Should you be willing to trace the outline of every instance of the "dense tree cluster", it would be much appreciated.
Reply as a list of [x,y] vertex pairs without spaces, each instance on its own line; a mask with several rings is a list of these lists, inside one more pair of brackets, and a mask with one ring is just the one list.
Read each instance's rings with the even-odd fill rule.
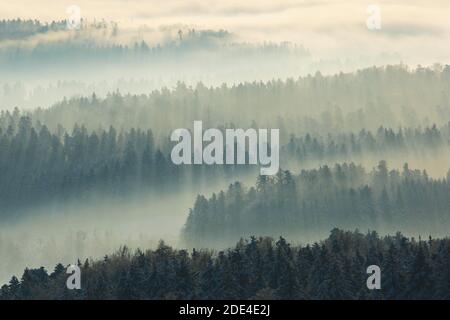
[[162,191],[168,183],[176,185],[178,173],[168,157],[155,147],[151,130],[131,130],[124,132],[118,132],[112,127],[108,130],[88,133],[84,127],[76,126],[71,134],[66,133],[61,127],[59,132],[51,134],[45,125],[33,127],[28,117],[21,117],[16,126],[8,125],[6,130],[0,129],[0,163],[1,171],[0,196],[3,211],[22,205],[34,205],[36,201],[51,200],[63,200],[70,197],[80,199],[92,193],[104,192],[113,195],[122,195],[134,190],[133,187],[152,186]]
[[[30,116],[24,115],[16,109],[13,113],[2,111],[0,118],[0,196],[3,213],[18,206],[29,206],[51,200],[64,200],[70,198],[83,198],[92,193],[115,196],[128,194],[140,189],[144,191],[150,190],[164,192],[169,185],[173,190],[187,183],[215,182],[224,177],[228,179],[236,178],[242,174],[252,174],[258,169],[254,166],[175,166],[169,157],[173,143],[166,137],[171,133],[161,134],[155,138],[152,130],[134,129],[119,130],[111,126],[107,129],[87,130],[85,126],[75,125],[71,133],[59,124],[52,132],[37,119],[34,124]],[[448,150],[450,131],[448,125],[439,129],[435,126],[423,129],[401,129],[397,132],[386,128],[381,128],[375,133],[363,130],[358,135],[350,134],[330,134],[325,137],[307,134],[299,138],[292,136],[287,144],[281,147],[282,165],[303,165],[308,161],[329,160],[369,155],[380,157],[393,153],[406,154],[410,152],[418,154],[440,150]]]
[[371,172],[367,172],[360,166],[352,164],[336,165],[332,168],[324,165],[318,169],[304,170],[295,177],[288,171],[280,171],[275,177],[259,176],[255,186],[247,189],[239,182],[231,184],[227,190],[215,193],[208,199],[203,196],[198,196],[194,206],[190,212],[183,232],[185,240],[194,245],[219,245],[232,242],[234,238],[256,234],[273,236],[279,234],[295,237],[295,235],[310,236],[321,233],[334,227],[372,229],[377,230],[392,231],[394,226],[405,231],[413,231],[419,224],[421,232],[438,233],[446,233],[450,220],[450,179],[430,179],[425,171],[411,170],[406,163],[402,171],[388,169],[385,161],[380,161],[379,165]]
[[[0,41],[9,40],[8,44],[0,47],[0,63],[3,72],[0,79],[6,74],[8,80],[22,78],[14,76],[14,72],[21,74],[26,71],[54,70],[59,79],[67,79],[67,71],[78,72],[94,66],[96,74],[105,67],[113,67],[115,71],[127,71],[130,77],[139,77],[150,73],[154,76],[173,71],[173,65],[184,61],[183,69],[189,69],[188,63],[196,63],[207,68],[203,53],[207,50],[211,65],[221,59],[231,66],[235,63],[239,65],[244,65],[241,60],[255,59],[259,61],[272,60],[274,56],[284,61],[308,57],[308,52],[303,47],[286,43],[268,43],[254,44],[237,42],[231,33],[225,30],[198,30],[177,26],[167,26],[156,30],[144,26],[135,34],[130,37],[130,30],[120,28],[118,23],[102,20],[93,22],[81,20],[80,28],[76,30],[69,29],[64,21],[45,23],[34,20],[16,20],[0,20]],[[17,40],[30,40],[30,45],[24,46]],[[30,37],[47,33],[47,37]],[[139,73],[143,68],[145,73]],[[103,80],[109,80],[107,75]]]
[[281,152],[290,160],[295,160],[303,162],[310,160],[315,161],[324,159],[328,160],[335,159],[354,159],[359,156],[382,157],[387,155],[400,154],[404,155],[413,154],[419,157],[428,154],[448,149],[450,141],[450,123],[439,129],[434,125],[423,129],[417,128],[401,128],[396,131],[390,128],[381,127],[375,132],[362,130],[357,133],[347,133],[329,134],[325,136],[318,134],[313,135],[309,134],[299,137],[291,136],[288,143],[284,145]]
[[34,35],[51,31],[58,31],[66,29],[66,21],[54,21],[50,23],[44,23],[37,20],[30,20],[32,19],[25,20],[19,19],[7,20],[0,20],[0,39],[22,39]]
[[[15,277],[0,289],[0,299],[450,299],[450,239],[438,239],[420,240],[409,239],[398,233],[394,236],[380,237],[374,232],[364,234],[333,229],[329,237],[324,241],[304,246],[293,246],[281,237],[275,241],[271,238],[251,238],[245,241],[241,240],[234,248],[215,253],[209,250],[195,250],[191,252],[174,249],[161,242],[156,250],[130,252],[126,247],[100,261],[87,261],[78,265],[81,269],[81,290],[70,290],[66,289],[66,268],[59,263],[50,274],[43,268],[25,270],[20,280]],[[369,276],[366,272],[369,265],[378,265],[381,269],[381,290],[369,290],[365,283]]]
[[[125,200],[146,198],[148,205],[170,202],[166,213],[171,219],[172,202],[189,192],[202,193],[193,187],[206,184],[211,192],[215,185],[244,180],[258,171],[256,166],[220,165],[177,166],[172,163],[170,134],[177,128],[192,128],[193,121],[201,119],[204,128],[278,128],[281,135],[281,168],[275,176],[258,176],[255,186],[245,187],[243,182],[233,182],[226,190],[197,197],[180,235],[180,244],[205,250],[177,250],[162,243],[154,250],[132,252],[126,247],[100,261],[90,259],[78,264],[82,271],[82,290],[66,290],[66,268],[59,263],[50,274],[44,268],[26,269],[20,280],[15,277],[0,289],[1,299],[450,299],[450,239],[409,240],[402,235],[379,237],[377,233],[346,232],[339,230],[375,230],[386,235],[401,230],[407,234],[447,235],[450,222],[450,177],[430,178],[426,171],[411,169],[406,162],[402,170],[389,170],[386,159],[409,157],[419,161],[425,155],[448,155],[450,150],[450,66],[437,64],[431,67],[390,65],[325,76],[315,70],[329,71],[328,61],[315,62],[305,48],[289,43],[242,43],[226,30],[195,30],[173,26],[159,29],[160,42],[150,41],[155,31],[142,27],[137,35],[123,34],[116,23],[82,21],[81,30],[68,30],[65,21],[47,23],[17,19],[0,21],[0,220],[6,224],[31,220],[43,211],[60,214],[59,219],[75,204],[77,218],[83,219],[81,204],[88,208],[89,219],[96,218],[101,205],[89,206],[97,200],[108,203],[107,218],[114,217],[108,209]],[[89,255],[88,240],[101,252],[110,250],[98,242],[103,238],[81,231],[67,234],[64,254],[58,251],[54,238],[21,251],[34,238],[0,235],[0,264],[7,274],[19,264],[33,265],[23,258],[34,249],[44,258],[57,256],[59,261]],[[366,267],[375,264],[382,268],[382,289],[371,291],[366,288]],[[328,239],[308,245],[292,245],[285,240],[313,242],[332,229]],[[364,160],[381,161],[371,171],[356,163]],[[245,239],[229,250],[213,251],[234,244],[238,238]],[[103,241],[109,243],[113,236],[107,233]]]
[[34,126],[28,116],[19,116],[17,110],[13,114],[5,113],[0,118],[0,201],[2,205],[0,209],[0,217],[14,216],[14,209],[32,207],[37,204],[62,203],[66,200],[88,199],[97,195],[117,197],[124,197],[131,194],[165,193],[170,188],[172,193],[189,184],[198,184],[205,180],[211,183],[225,176],[233,177],[247,170],[256,170],[255,166],[250,168],[235,165],[223,166],[177,166],[172,163],[170,156],[171,143],[168,139],[161,145],[156,144],[151,130],[132,129],[120,131],[111,126],[108,130],[100,129],[90,132],[83,126],[76,125],[70,134],[61,126],[52,134],[45,125],[38,123]]

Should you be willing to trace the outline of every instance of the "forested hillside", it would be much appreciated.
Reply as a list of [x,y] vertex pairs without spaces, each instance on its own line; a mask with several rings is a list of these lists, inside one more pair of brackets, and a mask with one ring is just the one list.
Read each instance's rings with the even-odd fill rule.
[[21,39],[29,37],[38,34],[43,34],[48,32],[57,31],[61,31],[66,29],[66,21],[54,21],[50,23],[44,23],[37,20],[30,20],[14,19],[12,20],[0,20],[0,39],[4,40],[7,39]]
[[246,189],[240,182],[232,183],[227,190],[215,193],[208,199],[203,196],[198,196],[194,206],[190,212],[183,233],[184,239],[195,246],[220,246],[224,243],[231,243],[235,238],[254,234],[263,235],[285,235],[292,238],[299,236],[312,237],[316,234],[321,234],[332,227],[372,229],[388,232],[398,229],[410,232],[417,230],[430,234],[446,234],[450,220],[450,183],[448,179],[430,179],[425,171],[411,170],[406,163],[402,170],[389,170],[385,161],[381,161],[375,170],[368,172],[361,166],[353,164],[337,164],[332,168],[325,166],[318,169],[304,170],[298,175],[294,175],[290,172],[280,170],[275,177],[259,176],[255,186]]
[[120,128],[124,127],[151,128],[157,133],[164,132],[169,128],[185,127],[202,117],[204,124],[213,127],[221,127],[228,124],[238,127],[276,127],[281,128],[286,140],[290,133],[304,134],[310,132],[325,134],[333,132],[368,130],[376,130],[381,126],[396,128],[400,126],[415,127],[435,124],[444,125],[450,118],[450,67],[434,70],[423,67],[410,72],[405,66],[399,65],[382,68],[371,68],[352,73],[325,77],[320,74],[294,79],[247,83],[208,88],[200,83],[193,88],[181,83],[171,90],[164,89],[141,95],[123,95],[119,93],[112,93],[104,99],[83,97],[65,100],[48,109],[35,111],[32,117],[53,128],[58,124],[69,127],[76,123],[84,124],[87,128],[94,129],[111,125]]
[[[117,129],[111,125],[108,129],[89,130],[83,125],[75,124],[73,128],[65,128],[59,125],[52,131],[38,120],[16,109],[13,113],[3,112],[0,117],[0,199],[3,205],[0,211],[3,218],[7,216],[9,212],[48,202],[61,203],[66,200],[92,197],[98,195],[105,197],[120,197],[137,192],[144,194],[149,192],[162,194],[168,190],[175,192],[186,186],[207,182],[211,184],[225,178],[230,181],[256,174],[256,166],[227,165],[223,166],[177,166],[172,163],[170,157],[171,147],[175,144],[166,137],[155,137],[151,129]],[[423,128],[402,128],[395,130],[381,127],[375,132],[363,130],[356,133],[337,133],[324,135],[309,133],[298,137],[292,133],[287,142],[281,146],[281,164],[283,168],[291,168],[295,171],[318,163],[331,163],[351,160],[356,161],[363,159],[388,159],[392,157],[409,157],[417,159],[425,158],[431,154],[450,155],[450,125],[446,124],[439,128],[435,126]]]
[[[65,267],[59,263],[50,274],[43,268],[25,270],[20,279],[14,277],[0,289],[0,299],[450,299],[450,239],[409,239],[398,233],[394,236],[380,237],[375,231],[365,234],[334,229],[326,240],[309,245],[292,245],[283,238],[276,239],[252,237],[225,251],[195,250],[191,252],[170,247],[161,242],[156,250],[132,251],[125,247],[99,261],[88,260],[83,263],[79,262],[82,278],[82,290],[67,290]],[[381,290],[367,290],[367,266],[375,264],[381,267]]]
[[[413,5],[394,4],[389,1],[368,5],[354,0],[313,2],[284,0],[208,2],[195,0],[164,1],[155,6],[148,1],[130,0],[81,0],[69,6],[50,4],[51,0],[0,1],[0,300],[31,299],[450,299],[450,46],[450,29],[443,1],[438,5],[419,0]],[[368,265],[379,265],[382,275],[381,290],[369,290],[366,284]],[[67,266],[81,268],[81,289],[66,289]]]
[[5,104],[0,107],[11,109],[16,106],[33,108],[40,107],[46,108],[65,97],[86,96],[95,92],[103,97],[109,92],[119,90],[126,94],[146,94],[166,86],[175,86],[177,82],[182,81],[192,84],[202,81],[208,85],[220,86],[223,82],[236,83],[258,79],[266,81],[271,79],[275,76],[284,78],[318,69],[304,46],[288,42],[271,42],[251,43],[243,41],[233,33],[222,29],[204,29],[182,24],[162,26],[158,29],[145,26],[131,30],[113,21],[98,20],[90,21],[82,20],[78,30],[69,30],[66,21],[43,22],[36,20],[14,20],[0,20],[0,99]]

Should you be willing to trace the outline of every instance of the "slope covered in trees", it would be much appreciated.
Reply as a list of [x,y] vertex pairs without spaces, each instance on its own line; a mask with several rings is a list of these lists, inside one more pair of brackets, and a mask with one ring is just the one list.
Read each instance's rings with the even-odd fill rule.
[[[172,85],[182,80],[192,83],[203,80],[210,84],[219,85],[223,82],[237,82],[256,79],[269,80],[275,75],[285,78],[305,71],[312,64],[309,53],[303,46],[285,42],[275,43],[264,42],[258,43],[245,42],[226,30],[197,29],[184,25],[168,25],[155,28],[145,25],[138,27],[127,26],[114,22],[101,20],[93,21],[82,20],[79,29],[75,30],[68,28],[65,21],[46,23],[33,20],[17,20],[0,20],[0,81],[7,82],[0,85],[0,99],[5,96],[7,105],[2,107],[14,108],[14,102],[33,107],[39,106],[26,95],[28,90],[39,93],[49,87],[56,86],[65,81],[69,82],[66,92],[68,96],[92,94],[83,90],[83,84],[91,83],[100,91],[116,80],[144,80],[136,91],[130,92],[120,85],[114,87],[129,93],[147,93],[152,90],[144,85],[147,79],[155,83],[158,89],[165,85]],[[62,94],[55,93],[41,101],[53,103],[63,98]]]
[[420,68],[409,70],[405,65],[364,69],[353,73],[324,76],[317,74],[284,81],[251,82],[213,87],[208,87],[199,82],[194,88],[180,81],[173,89],[165,88],[141,94],[124,94],[113,92],[102,98],[96,96],[67,98],[50,108],[34,110],[30,115],[33,121],[39,121],[53,130],[60,124],[64,127],[71,128],[76,123],[85,125],[90,131],[103,127],[152,129],[156,135],[166,135],[176,128],[190,127],[194,120],[202,119],[207,127],[220,127],[230,125],[242,128],[252,127],[269,128],[279,128],[282,134],[281,138],[286,142],[291,134],[302,135],[308,133],[325,135],[329,133],[368,130],[375,131],[381,126],[396,129],[401,126],[413,128],[431,126],[435,123],[439,126],[447,124],[450,119],[450,67]]
[[0,20],[0,40],[23,39],[34,35],[41,34],[53,31],[61,31],[66,29],[66,21],[54,21],[50,23],[44,23],[37,20],[24,20],[17,18],[19,19],[7,20]]
[[273,236],[280,234],[290,237],[311,237],[322,234],[333,227],[369,229],[392,232],[399,228],[407,232],[433,234],[446,234],[450,220],[450,179],[430,179],[425,171],[411,170],[406,163],[402,170],[389,170],[385,161],[381,161],[375,170],[368,172],[361,166],[353,164],[337,164],[332,168],[324,166],[317,169],[303,170],[296,177],[288,171],[280,170],[275,177],[259,176],[255,186],[247,189],[239,182],[231,184],[228,190],[213,194],[209,199],[199,195],[188,216],[183,235],[185,240],[195,246],[218,246],[232,242],[234,238],[256,234]]
[[38,124],[33,125],[29,117],[18,117],[14,116],[0,117],[0,183],[0,219],[14,216],[15,209],[33,208],[37,204],[51,203],[64,205],[66,200],[78,200],[101,196],[106,201],[113,197],[125,197],[131,194],[167,193],[180,191],[187,184],[198,184],[203,181],[207,181],[211,184],[226,176],[231,177],[250,169],[239,166],[177,166],[172,163],[170,156],[170,143],[156,144],[151,130],[132,129],[119,131],[112,127],[107,130],[100,129],[90,132],[83,126],[76,125],[70,134],[61,126],[52,134],[45,125]]
[[[374,231],[364,234],[334,229],[326,240],[309,245],[293,246],[284,239],[260,238],[252,237],[225,251],[193,250],[190,254],[187,250],[174,249],[161,242],[157,249],[133,252],[125,247],[100,261],[88,260],[79,264],[81,271],[81,290],[67,290],[66,285],[67,276],[63,264],[58,264],[50,274],[43,268],[25,270],[20,280],[14,276],[0,291],[0,299],[450,299],[450,239],[435,239],[421,240],[409,239],[398,233],[394,236],[379,237]],[[367,266],[376,264],[381,268],[381,290],[368,290],[365,282],[369,276],[366,272]]]
[[[450,239],[408,239],[401,235],[379,237],[400,230],[407,236],[449,237],[450,213],[450,158],[450,66],[436,63],[427,67],[399,64],[399,60],[431,63],[425,52],[414,53],[404,60],[400,55],[348,48],[332,52],[334,45],[315,48],[316,58],[302,45],[289,42],[255,42],[223,29],[198,29],[180,24],[152,27],[95,20],[91,23],[82,19],[80,28],[71,28],[65,21],[0,20],[0,299],[262,299],[450,299]],[[258,171],[257,165],[174,165],[170,156],[174,142],[170,141],[171,132],[179,128],[191,129],[195,120],[201,120],[204,128],[280,129],[280,168],[275,176],[258,176],[254,186],[248,186]],[[65,266],[58,263],[51,274],[45,269],[59,261],[72,262],[78,257],[82,275],[82,290],[67,291]],[[366,268],[373,263],[382,269],[382,291],[366,290]],[[147,248],[162,238],[177,244],[174,249],[161,242],[157,249],[130,251],[126,246],[101,260],[97,259],[121,244]],[[46,266],[25,271],[20,280],[14,277],[3,287],[6,278],[27,266]],[[401,42],[403,31],[382,29]],[[330,37],[321,29],[317,44]],[[328,239],[305,246],[324,237],[332,229]],[[354,44],[362,43],[359,30]],[[412,40],[418,29],[406,36]],[[362,235],[358,230],[376,230]],[[223,250],[243,238],[231,249]]]
[[[254,166],[240,166],[234,165],[218,166],[176,166],[171,162],[170,154],[173,143],[165,137],[155,137],[151,129],[117,129],[111,126],[107,129],[88,130],[85,126],[75,125],[71,131],[59,125],[52,132],[39,121],[33,122],[31,117],[24,115],[16,109],[13,113],[3,112],[0,117],[0,200],[3,204],[0,212],[3,217],[11,210],[45,203],[50,201],[61,202],[70,199],[84,198],[94,195],[119,197],[135,192],[173,192],[189,184],[195,185],[204,182],[211,184],[224,178],[228,181],[253,175],[258,169]],[[363,130],[356,134],[348,133],[321,135],[309,133],[301,137],[291,136],[288,142],[281,147],[281,165],[285,168],[303,168],[318,161],[329,163],[350,159],[354,161],[362,157],[376,159],[387,158],[394,155],[418,158],[440,152],[449,152],[450,130],[448,125],[439,128],[435,126],[422,129],[403,128],[396,131],[386,128],[380,128],[375,132]]]

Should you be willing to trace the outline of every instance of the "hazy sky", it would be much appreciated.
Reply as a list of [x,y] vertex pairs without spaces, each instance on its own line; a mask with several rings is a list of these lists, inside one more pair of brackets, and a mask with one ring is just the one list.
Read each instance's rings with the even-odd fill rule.
[[[166,25],[181,24],[201,28],[226,29],[236,33],[245,40],[258,41],[264,40],[291,41],[303,44],[318,56],[337,56],[343,58],[347,55],[353,55],[387,51],[400,53],[410,63],[428,63],[436,62],[449,63],[450,51],[450,20],[448,16],[450,9],[450,1],[446,0],[361,1],[357,0],[239,0],[217,1],[171,0],[24,0],[8,1],[2,0],[0,4],[0,18],[36,18],[42,20],[63,19],[67,17],[66,8],[70,5],[78,5],[81,9],[83,17],[89,20],[96,19],[114,20],[127,27],[138,27],[144,25],[157,28]],[[369,16],[367,9],[370,4],[377,4],[381,10],[381,30],[372,31],[367,28],[366,21]]]

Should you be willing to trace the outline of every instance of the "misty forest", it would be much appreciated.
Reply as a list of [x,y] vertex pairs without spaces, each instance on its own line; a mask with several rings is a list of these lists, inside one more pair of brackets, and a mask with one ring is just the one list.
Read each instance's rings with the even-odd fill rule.
[[[0,299],[450,299],[450,66],[440,62],[425,66],[405,64],[397,52],[343,59],[317,59],[304,45],[287,42],[247,42],[231,31],[177,26],[142,30],[132,36],[118,24],[104,21],[84,22],[79,30],[67,30],[66,21],[47,22],[17,19],[0,21]],[[203,128],[276,128],[280,130],[280,168],[275,176],[260,175],[259,165],[175,165],[171,159],[171,133],[178,128],[191,128],[196,120],[203,121]],[[366,267],[376,263],[383,271],[382,290],[368,290]],[[66,289],[66,267],[76,263],[82,271],[82,289]]]

